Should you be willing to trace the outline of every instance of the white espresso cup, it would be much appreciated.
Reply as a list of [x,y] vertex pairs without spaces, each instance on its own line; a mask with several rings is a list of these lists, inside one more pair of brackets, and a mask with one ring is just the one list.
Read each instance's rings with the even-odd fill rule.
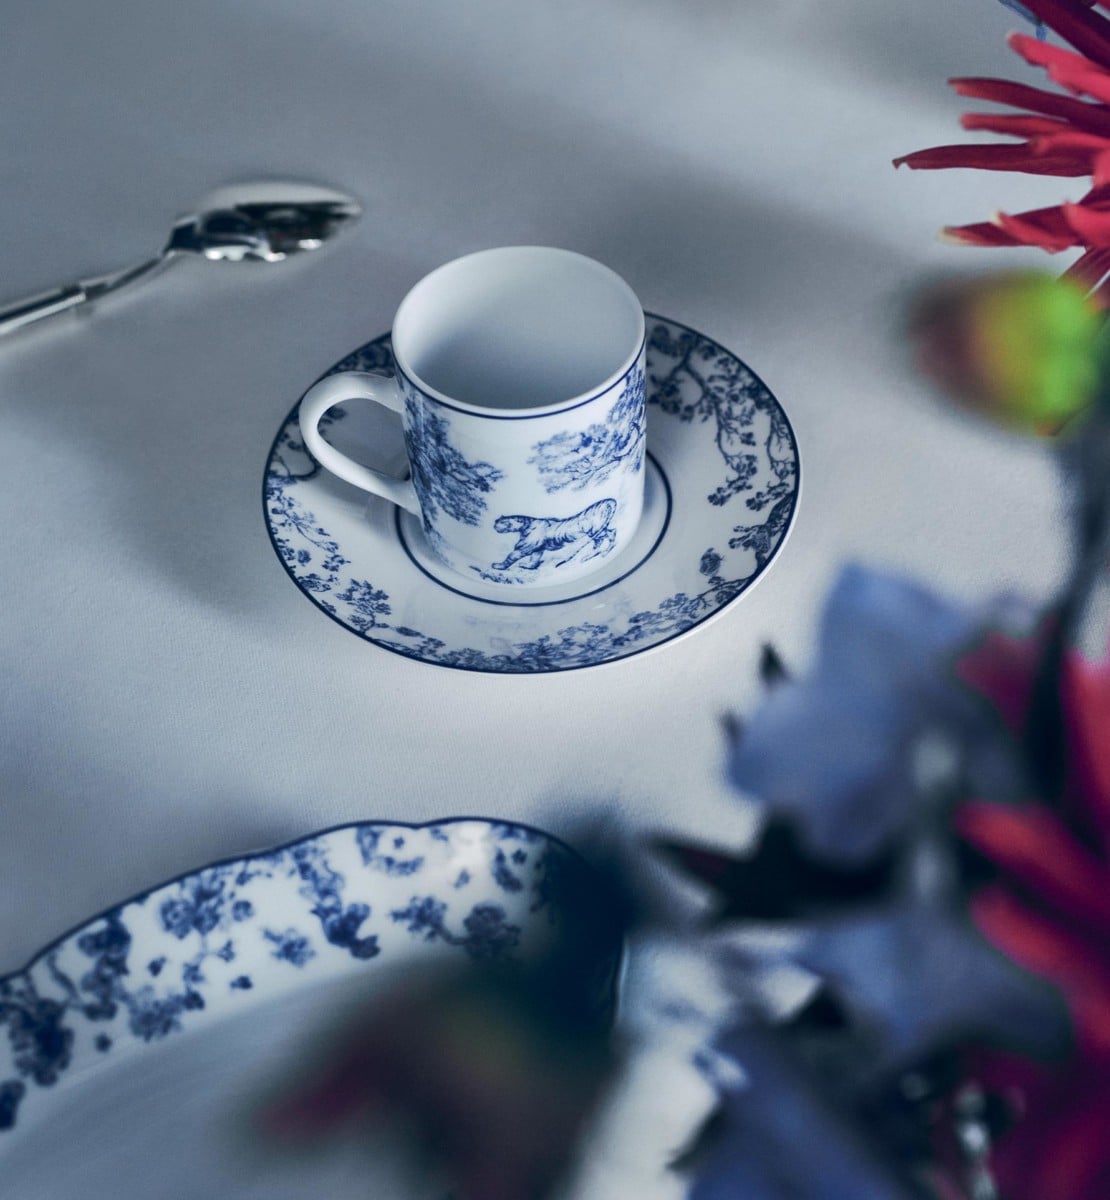
[[[598,570],[627,544],[638,524],[643,504],[645,441],[645,315],[632,289],[610,269],[574,251],[543,247],[507,247],[477,252],[443,265],[416,284],[399,305],[392,328],[393,378],[356,371],[329,375],[309,390],[300,404],[300,428],[308,450],[322,466],[344,480],[419,515],[431,551],[448,567],[473,580],[522,587],[566,582]],[[354,461],[324,441],[317,425],[332,406],[359,399],[374,401],[400,413],[411,474],[406,479],[389,477]]]

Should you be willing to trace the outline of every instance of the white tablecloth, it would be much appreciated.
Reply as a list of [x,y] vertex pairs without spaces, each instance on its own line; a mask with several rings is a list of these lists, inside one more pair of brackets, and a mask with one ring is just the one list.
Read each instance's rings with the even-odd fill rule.
[[[1044,450],[985,430],[939,406],[909,364],[897,328],[902,292],[930,272],[1040,262],[1034,254],[956,250],[934,241],[938,225],[1070,194],[1070,181],[893,171],[893,155],[960,137],[949,74],[1031,75],[1002,45],[1017,17],[994,3],[784,0],[769,6],[717,0],[238,0],[112,0],[98,4],[8,4],[0,37],[1,300],[140,258],[160,244],[170,221],[214,185],[277,175],[336,183],[363,198],[366,217],[334,247],[270,269],[183,262],[84,319],[71,315],[0,343],[0,971],[17,967],[43,942],[110,903],[192,866],[358,818],[493,814],[573,835],[582,816],[601,816],[639,830],[682,829],[727,842],[744,838],[751,818],[724,783],[721,714],[756,704],[758,650],[769,639],[797,669],[811,652],[818,605],[839,564],[850,558],[907,571],[967,599],[1010,587],[1043,596],[1061,565],[1061,497]],[[480,247],[521,243],[561,245],[598,257],[628,279],[647,308],[694,326],[742,355],[778,395],[799,435],[805,485],[795,529],[770,573],[719,620],[673,646],[605,668],[536,677],[481,676],[412,662],[367,644],[322,616],[289,582],[269,543],[259,502],[262,470],[275,429],[309,382],[352,348],[387,329],[400,295],[434,265]]]

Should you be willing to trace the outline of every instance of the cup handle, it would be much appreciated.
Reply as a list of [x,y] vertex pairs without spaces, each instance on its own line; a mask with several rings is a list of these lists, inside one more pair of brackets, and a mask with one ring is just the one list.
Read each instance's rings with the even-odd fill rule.
[[364,466],[341,453],[323,439],[318,428],[319,421],[328,410],[339,403],[359,399],[370,400],[398,413],[403,411],[403,397],[396,379],[362,372],[345,372],[326,377],[310,388],[301,401],[299,412],[300,431],[308,451],[324,468],[354,486],[377,495],[417,516],[421,515],[420,505],[411,480],[392,477]]

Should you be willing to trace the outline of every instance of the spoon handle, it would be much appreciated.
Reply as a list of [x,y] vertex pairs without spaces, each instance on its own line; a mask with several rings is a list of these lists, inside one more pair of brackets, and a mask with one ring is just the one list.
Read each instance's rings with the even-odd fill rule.
[[0,308],[0,336],[49,316],[72,308],[86,301],[87,295],[83,286],[78,283],[54,289]]
[[163,255],[130,268],[67,285],[0,307],[0,336],[45,318],[68,310],[98,298],[152,272],[166,260]]

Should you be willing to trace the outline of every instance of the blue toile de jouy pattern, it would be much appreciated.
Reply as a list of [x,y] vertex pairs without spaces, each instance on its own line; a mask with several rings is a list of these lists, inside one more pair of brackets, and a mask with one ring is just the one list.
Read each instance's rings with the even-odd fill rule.
[[[587,667],[627,657],[675,639],[723,610],[763,573],[785,539],[796,509],[799,483],[798,447],[784,411],[762,381],[737,357],[712,340],[676,322],[648,316],[646,368],[647,440],[674,495],[674,513],[655,554],[602,596],[610,603],[565,601],[530,608],[494,607],[453,594],[422,578],[406,557],[389,558],[397,539],[392,531],[364,531],[380,565],[375,566],[351,539],[342,543],[317,516],[316,467],[300,442],[295,408],[274,443],[265,479],[264,502],[270,536],[287,572],[316,605],[348,629],[391,652],[436,665],[496,673],[540,673]],[[643,453],[634,422],[622,429],[618,418],[613,436],[599,432],[596,448],[577,446],[590,482],[618,467],[624,455]],[[535,461],[551,490],[575,488],[578,477],[569,468],[575,448],[555,438],[537,445]],[[388,338],[379,338],[338,364],[335,370],[389,368]],[[517,537],[502,561],[527,562],[530,533],[505,523],[503,532]],[[634,410],[638,381],[632,377],[613,410]],[[421,584],[428,589],[419,606],[408,598]],[[651,572],[654,561],[666,561],[666,571]],[[678,590],[660,580],[683,580]],[[369,570],[353,567],[359,554]],[[523,615],[507,622],[506,613]]]
[[[725,480],[705,498],[718,507],[743,494],[745,510],[762,519],[745,520],[733,527],[727,548],[752,550],[759,571],[764,567],[780,544],[795,509],[799,460],[793,433],[781,407],[765,386],[743,362],[697,332],[681,327],[676,331],[660,321],[652,329],[650,347],[658,367],[653,377],[653,404],[682,421],[708,424],[727,471]],[[765,419],[767,427],[761,442],[754,431],[757,415]]]
[[299,987],[446,951],[479,961],[523,959],[548,950],[552,938],[573,934],[567,915],[588,909],[593,877],[581,859],[561,843],[527,827],[468,818],[421,826],[374,822],[339,828],[281,849],[211,866],[123,903],[52,945],[23,970],[0,978],[0,1148],[25,1117],[49,1112],[51,1094],[69,1079],[148,1045],[249,1009],[253,1002]]
[[412,481],[420,501],[426,527],[434,525],[441,511],[463,524],[476,526],[486,507],[486,497],[503,477],[502,472],[485,461],[471,462],[450,442],[450,421],[414,391],[408,388],[405,400],[405,443],[412,474]]
[[643,370],[636,364],[625,379],[619,398],[609,410],[604,420],[581,430],[562,432],[536,444],[529,462],[536,466],[546,490],[551,493],[566,489],[578,490],[603,483],[620,468],[634,474],[642,468],[646,444],[645,379]]

